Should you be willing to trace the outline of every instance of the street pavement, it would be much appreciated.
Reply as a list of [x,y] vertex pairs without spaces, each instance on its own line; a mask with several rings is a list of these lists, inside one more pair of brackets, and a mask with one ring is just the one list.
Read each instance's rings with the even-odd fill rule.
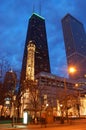
[[44,125],[32,125],[30,124],[26,125],[20,124],[16,124],[13,128],[11,124],[0,124],[0,130],[10,130],[8,129],[12,130],[16,130],[14,129],[18,130],[22,129],[23,130],[86,130],[86,119],[77,119],[79,120],[74,120],[71,122],[67,123],[65,122],[64,124],[60,124],[60,122],[59,122],[52,124],[47,124],[46,126]]

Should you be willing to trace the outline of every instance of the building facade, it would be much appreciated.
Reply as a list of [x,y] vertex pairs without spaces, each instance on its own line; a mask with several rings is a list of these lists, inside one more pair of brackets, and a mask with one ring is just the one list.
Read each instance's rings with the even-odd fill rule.
[[35,46],[32,41],[30,41],[27,47],[27,59],[26,72],[26,79],[29,80],[34,80],[34,71],[35,65],[34,67],[35,63]]
[[[75,87],[75,82],[72,80],[60,77],[53,75],[50,73],[44,72],[40,72],[40,73],[36,75],[36,79],[38,82],[37,86],[37,90],[40,95],[38,98],[39,98],[38,102],[34,102],[34,104],[36,103],[38,107],[37,110],[37,116],[40,115],[40,111],[41,113],[45,111],[46,111],[47,108],[52,108],[53,117],[54,116],[61,116],[61,106],[59,105],[63,105],[65,106],[64,102],[68,101],[68,99],[67,98],[72,95],[77,95],[77,89]],[[25,92],[27,93],[24,93],[21,99],[21,108],[20,110],[21,114],[20,114],[22,117],[24,109],[27,109],[30,114],[35,114],[34,113],[34,110],[33,113],[32,112],[33,109],[30,109],[32,104],[32,103],[28,102],[30,101],[30,97],[32,96],[28,95],[28,91]],[[73,99],[71,99],[71,103],[68,104],[70,105],[76,101],[73,101]],[[71,108],[76,109],[76,108],[71,107]],[[77,109],[76,112],[77,116],[78,115],[77,113]],[[26,103],[27,100],[27,105]],[[69,110],[72,111],[74,110]],[[78,99],[77,97],[76,99]],[[33,106],[32,108],[34,108]]]
[[40,72],[42,71],[49,72],[50,72],[50,68],[49,55],[48,50],[47,39],[46,30],[45,23],[45,19],[37,14],[33,13],[29,20],[29,22],[28,26],[26,39],[24,53],[22,65],[21,76],[21,81],[25,80],[26,75],[26,71],[27,57],[27,47],[31,40],[35,45],[35,56],[34,60],[35,58],[34,69],[34,73],[35,75]]
[[67,14],[62,20],[63,35],[64,37],[65,46],[67,59],[68,67],[72,67],[71,66],[75,67],[77,71],[75,71],[77,72],[73,74],[75,75],[70,74],[68,75],[72,78],[77,79],[81,79],[86,78],[86,35],[85,30],[82,23],[72,16],[73,15]]
[[[70,116],[72,112],[72,116],[76,116],[76,117],[80,116],[81,117],[85,117],[86,115],[86,87],[84,88],[80,87],[76,87],[76,83],[75,80],[74,80],[67,78],[57,76],[49,73],[43,72],[42,72],[38,74],[37,73],[36,77],[39,83],[39,86],[44,88],[42,92],[43,96],[42,94],[44,100],[43,100],[44,102],[43,103],[46,108],[46,104],[51,107],[53,112],[53,116],[61,116],[61,112],[62,106],[67,107],[68,112],[68,116]],[[65,117],[65,113],[64,111],[64,115]],[[65,109],[62,110],[65,111]],[[68,104],[65,104],[66,103]]]
[[8,95],[10,94],[10,95],[14,94],[15,90],[16,91],[17,77],[16,73],[12,70],[8,71],[7,71],[5,75],[3,86],[4,86],[4,91],[5,89],[4,93]]
[[[2,95],[3,99],[2,102],[4,99],[4,103],[2,105],[1,116],[6,117],[12,117],[14,114],[14,100],[13,102],[14,99],[14,95],[16,98],[15,94],[16,95],[17,79],[17,76],[15,72],[12,70],[8,71],[7,71],[4,78],[3,87]],[[17,102],[16,103],[17,105]]]

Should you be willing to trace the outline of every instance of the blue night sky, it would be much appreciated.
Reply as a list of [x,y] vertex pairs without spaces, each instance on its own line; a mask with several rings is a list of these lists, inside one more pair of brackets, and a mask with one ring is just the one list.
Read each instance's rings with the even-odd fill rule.
[[40,14],[40,6],[41,8],[41,16],[45,18],[46,25],[47,39],[48,43],[49,53],[51,68],[51,72],[56,75],[61,76],[67,75],[66,74],[66,67],[67,69],[66,61],[65,48],[64,43],[62,29],[61,20],[68,12],[84,24],[85,29],[86,31],[86,0],[0,0],[0,59],[5,59],[9,62],[5,64],[10,64],[10,66],[13,70],[17,70],[20,71],[21,69],[23,54],[26,37],[28,22],[29,19],[32,14],[33,10],[33,4],[34,6],[34,12]]

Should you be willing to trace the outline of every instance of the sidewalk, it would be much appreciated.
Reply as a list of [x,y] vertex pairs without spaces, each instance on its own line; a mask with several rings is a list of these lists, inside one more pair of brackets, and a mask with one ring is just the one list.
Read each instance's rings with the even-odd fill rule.
[[39,124],[35,125],[31,124],[29,124],[28,123],[27,128],[29,128],[33,129],[38,128],[51,127],[56,127],[69,126],[73,126],[71,125],[75,126],[74,125],[86,124],[86,119],[79,119],[75,120],[70,120],[68,124],[66,120],[62,125],[60,121],[58,121],[52,124],[45,124],[47,125],[41,124],[43,125]]
[[43,124],[42,125],[40,124],[30,124],[26,125],[22,124],[17,124],[12,127],[12,124],[0,124],[0,129],[13,129],[11,128],[15,129],[19,128],[18,129],[20,128],[21,129],[25,128],[30,129],[39,129],[47,127],[49,128],[50,127],[55,127],[65,125],[65,126],[69,124],[63,123],[65,124],[56,123],[52,123],[54,124],[45,124],[47,125]]
[[50,127],[58,127],[59,126],[60,127],[73,125],[77,125],[78,123],[78,125],[82,124],[86,124],[86,119],[80,119],[76,120],[72,120],[72,122],[67,123],[66,120],[64,124],[61,124],[60,121],[58,121],[52,124],[46,124],[46,127],[43,123],[42,125],[40,124],[30,124],[26,125],[22,124],[15,124],[12,128],[12,124],[8,123],[10,124],[0,124],[0,129],[13,129],[11,128],[15,129],[14,128],[18,129],[16,128],[20,129],[18,128],[22,129],[25,128],[29,129],[27,128],[32,129],[37,129],[41,128],[39,129],[47,127],[49,128]]
[[12,124],[0,124],[0,129],[3,128],[4,129],[17,128],[27,128],[27,125],[19,124],[15,124],[17,125],[12,126]]

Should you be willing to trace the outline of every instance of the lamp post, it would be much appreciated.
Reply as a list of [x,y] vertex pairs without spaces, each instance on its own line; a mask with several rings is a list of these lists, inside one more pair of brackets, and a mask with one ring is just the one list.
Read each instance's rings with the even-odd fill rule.
[[[67,123],[69,121],[68,116],[68,112],[67,99],[68,101],[67,96],[67,88],[66,79],[64,77],[64,83],[65,95],[66,99],[65,102],[64,106],[65,104],[65,109],[66,113]],[[75,73],[76,69],[74,67],[70,67],[68,70],[68,73],[72,73],[71,74]]]
[[63,111],[63,104],[60,104],[61,114],[61,124],[64,124],[64,120]]
[[12,107],[13,111],[12,116],[12,127],[14,127],[15,119],[15,106],[16,96],[14,94],[13,96],[12,99],[13,97],[12,102]]
[[76,83],[75,86],[77,90],[78,99],[76,105],[76,107],[78,112],[78,116],[80,119],[80,90],[78,89],[79,85],[80,84]]

